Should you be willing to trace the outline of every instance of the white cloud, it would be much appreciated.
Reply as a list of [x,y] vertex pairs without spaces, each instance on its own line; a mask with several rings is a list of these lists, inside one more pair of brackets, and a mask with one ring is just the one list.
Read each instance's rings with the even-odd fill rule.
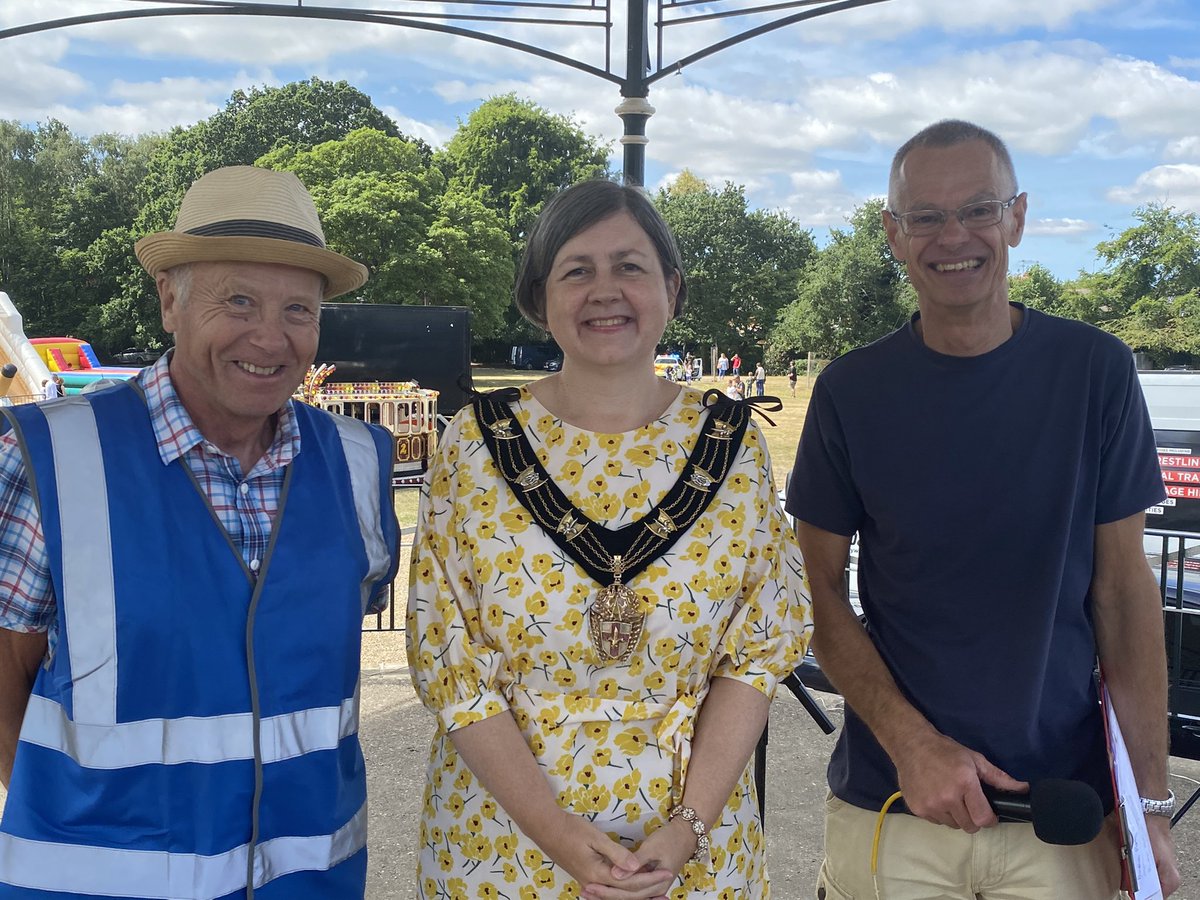
[[63,65],[62,61],[69,43],[65,36],[44,34],[10,39],[0,44],[3,49],[4,87],[0,107],[0,117],[28,121],[43,120],[47,117],[46,108],[65,97],[77,96],[89,87],[84,79]]
[[843,182],[842,173],[835,170],[819,170],[814,169],[791,173],[789,180],[789,192],[783,204],[785,211],[803,226],[821,228],[845,228],[855,209],[864,202],[864,198],[847,189]]
[[457,128],[457,123],[433,123],[420,121],[407,116],[394,107],[388,106],[382,106],[380,110],[395,121],[401,132],[408,136],[422,139],[432,147],[437,148],[443,147],[453,136]]
[[1116,203],[1128,205],[1140,205],[1155,203],[1171,206],[1179,210],[1200,212],[1200,165],[1183,164],[1157,166],[1138,176],[1132,185],[1114,188],[1107,192],[1108,199]]
[[1027,220],[1025,231],[1026,235],[1041,236],[1074,236],[1086,234],[1096,231],[1096,226],[1084,220],[1071,218],[1042,218]]
[[[240,72],[227,78],[205,79],[191,77],[167,78],[145,82],[113,81],[108,87],[108,94],[98,102],[69,105],[60,101],[48,103],[37,110],[36,119],[55,118],[64,122],[74,131],[82,135],[110,132],[131,135],[154,132],[164,132],[177,125],[188,125],[215,114],[222,108],[233,90],[275,81],[269,73],[251,74]],[[0,116],[12,115],[0,106]]]
[[975,34],[1005,34],[1024,28],[1062,29],[1078,16],[1097,12],[1120,5],[1123,0],[1008,0],[984,4],[951,0],[891,0],[884,2],[819,17],[800,24],[797,31],[802,40],[820,43],[832,42],[842,44],[867,40],[888,40],[924,29],[935,29],[952,33]]
[[[1194,110],[1200,107],[1200,81],[1189,80],[1147,61],[1118,56],[1087,40],[1055,43],[1016,42],[967,53],[938,52],[916,67],[880,70],[877,57],[858,74],[821,75],[809,70],[784,72],[785,54],[772,51],[752,66],[744,61],[719,71],[747,89],[738,94],[720,78],[695,76],[716,60],[653,84],[649,99],[658,110],[647,124],[649,162],[675,173],[684,166],[714,185],[727,179],[746,186],[755,205],[780,206],[808,226],[839,226],[873,191],[883,190],[890,153],[920,125],[945,117],[963,117],[993,127],[1019,153],[1046,158],[1067,157],[1073,166],[1127,157],[1155,163],[1169,144],[1172,153],[1183,153],[1194,130]],[[490,95],[511,91],[576,119],[588,132],[614,142],[614,166],[621,166],[620,123],[612,111],[619,99],[616,89],[587,76],[548,66],[544,72],[493,80],[447,79],[436,88],[444,102],[473,104]],[[793,173],[844,174],[844,166],[854,162],[858,184],[793,181]],[[1062,220],[1044,222],[1045,235],[1068,238],[1090,228],[1085,222]],[[792,84],[781,92],[774,73]],[[842,71],[860,64],[843,61]]]
[[937,59],[922,67],[862,78],[855,75],[814,81],[806,98],[808,110],[819,120],[838,124],[894,146],[914,131],[914,125],[949,117],[967,118],[994,128],[1015,148],[1041,154],[1071,153],[1098,120],[1110,120],[1125,145],[1155,137],[1168,138],[1191,132],[1195,109],[1200,107],[1200,81],[1189,80],[1149,62],[1107,55],[1099,47],[1081,41],[1051,46],[1033,42],[1021,42]]
[[[844,227],[847,217],[885,183],[890,152],[919,127],[942,117],[963,117],[993,128],[1010,143],[1030,181],[1048,173],[1052,188],[1097,200],[1104,185],[1128,183],[1107,193],[1121,207],[1150,199],[1195,203],[1200,141],[1195,122],[1200,103],[1200,62],[1185,35],[1197,22],[1164,23],[1163,15],[1191,8],[1193,0],[1007,0],[985,4],[950,0],[890,0],[801,22],[716,54],[652,84],[649,100],[658,110],[648,123],[650,178],[686,167],[712,184],[743,183],[752,204],[783,208],[810,227]],[[615,84],[503,47],[423,30],[292,18],[205,15],[97,24],[0,41],[5,68],[0,117],[32,122],[56,116],[81,135],[107,130],[137,133],[190,124],[220,109],[234,90],[310,77],[345,79],[363,89],[405,132],[442,146],[476,102],[508,90],[576,120],[587,132],[613,144],[613,166],[621,167],[621,123],[612,110],[622,100]],[[493,23],[474,26],[601,66],[602,31]],[[1079,241],[1108,211],[1046,190],[1045,219],[1029,222],[1029,234],[1044,243]],[[147,7],[128,0],[0,0],[0,28],[51,17]],[[670,60],[769,19],[772,15],[712,21],[667,29],[664,54]],[[625,4],[616,3],[612,23],[613,70],[622,74]],[[401,10],[403,0],[342,0],[340,6]],[[1067,166],[1074,177],[1055,182]],[[296,0],[269,0],[294,9]]]
[[1167,160],[1186,160],[1193,159],[1200,160],[1200,135],[1189,135],[1170,142],[1166,145],[1163,155]]

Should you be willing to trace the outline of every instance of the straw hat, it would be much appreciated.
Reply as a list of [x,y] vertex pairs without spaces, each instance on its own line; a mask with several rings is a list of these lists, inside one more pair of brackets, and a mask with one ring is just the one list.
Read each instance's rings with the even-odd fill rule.
[[136,242],[134,250],[140,262],[151,276],[182,263],[206,261],[242,261],[283,264],[313,270],[327,277],[326,300],[362,287],[369,274],[363,265],[327,249],[317,210],[307,190],[295,174],[245,166],[216,169],[199,178],[185,193],[173,230],[149,235]]

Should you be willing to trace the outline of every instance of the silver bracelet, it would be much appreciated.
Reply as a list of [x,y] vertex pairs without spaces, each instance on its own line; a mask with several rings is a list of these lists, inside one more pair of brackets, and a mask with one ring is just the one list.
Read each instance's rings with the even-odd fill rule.
[[1173,791],[1169,790],[1167,799],[1155,799],[1141,798],[1141,803],[1145,814],[1150,815],[1166,817],[1171,817],[1174,811],[1176,800]]
[[669,813],[668,822],[679,816],[689,823],[691,828],[697,839],[697,847],[689,862],[703,862],[707,860],[709,855],[710,842],[706,827],[694,808],[682,805],[677,805]]

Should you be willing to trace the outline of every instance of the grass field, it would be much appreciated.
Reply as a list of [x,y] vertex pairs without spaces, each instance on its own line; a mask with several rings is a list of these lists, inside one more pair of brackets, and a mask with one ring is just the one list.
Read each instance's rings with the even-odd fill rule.
[[[811,387],[802,377],[798,382],[796,398],[791,397],[786,375],[767,377],[766,394],[781,398],[783,409],[777,413],[767,413],[777,423],[774,428],[759,416],[755,417],[764,432],[771,457],[777,486],[781,489],[792,463],[803,423]],[[472,377],[477,390],[486,390],[521,385],[541,377],[542,373],[503,369],[478,368],[473,370]],[[396,510],[402,527],[415,525],[418,489],[412,488],[398,491],[396,495]],[[704,390],[718,386],[715,380],[705,379],[691,386]]]

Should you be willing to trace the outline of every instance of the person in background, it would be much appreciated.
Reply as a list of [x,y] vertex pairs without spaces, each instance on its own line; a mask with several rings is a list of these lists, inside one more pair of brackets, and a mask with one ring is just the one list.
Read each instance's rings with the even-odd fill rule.
[[761,361],[756,364],[755,377],[756,395],[760,397],[765,396],[765,390],[766,372],[763,364]]
[[796,397],[797,377],[797,369],[795,360],[791,360],[789,364],[787,375],[791,396]]
[[[1096,840],[1078,847],[1039,842],[1030,823],[998,823],[984,791],[1021,791],[1046,778],[1075,779],[1091,785],[1111,811],[1113,796],[1101,710],[1093,677],[1097,655],[1130,752],[1163,889],[1169,895],[1180,883],[1168,819],[1174,801],[1167,782],[1166,672],[1161,599],[1142,550],[1144,510],[1164,497],[1153,435],[1130,350],[1118,340],[1086,324],[1052,317],[1008,301],[1008,253],[1022,238],[1028,209],[1007,150],[996,135],[970,123],[944,120],[919,132],[893,158],[884,223],[892,253],[907,266],[919,307],[904,328],[830,363],[816,381],[791,479],[787,507],[795,517],[813,591],[817,660],[846,700],[846,720],[830,764],[824,861],[817,896],[906,898],[1053,897],[1059,900],[1107,900],[1118,895],[1119,863],[1114,815]],[[859,589],[866,629],[845,599],[844,571],[853,534],[859,534]],[[898,790],[911,815],[887,815],[873,884],[870,850],[880,808]]]
[[290,400],[317,353],[321,301],[357,289],[368,277],[365,267],[326,248],[315,205],[295,174],[235,166],[204,174],[185,194],[174,229],[141,238],[134,251],[158,288],[164,330],[175,335],[175,349],[130,381],[42,406],[31,404],[2,410],[13,430],[0,439],[0,572],[8,589],[0,601],[0,777],[9,789],[0,830],[0,898],[353,898],[364,897],[366,872],[366,780],[357,735],[362,616],[383,603],[397,563],[398,532],[391,497],[392,437],[381,429]]
[[42,381],[43,400],[52,400],[62,396],[57,380],[53,376]]
[[724,352],[722,352],[719,356],[717,363],[717,375],[718,381],[725,381],[729,368],[729,361]]
[[730,399],[737,400],[743,400],[745,397],[745,383],[740,375],[735,374],[729,381],[726,388],[726,394]]
[[651,362],[666,325],[682,310],[687,288],[675,239],[643,190],[595,180],[571,187],[549,201],[531,231],[516,287],[517,306],[532,323],[551,332],[565,355],[561,372],[508,393],[481,395],[449,424],[424,484],[414,549],[406,635],[414,682],[422,702],[437,716],[422,814],[416,885],[420,898],[440,897],[448,881],[466,896],[613,899],[767,897],[765,850],[750,762],[775,686],[802,659],[810,627],[801,560],[777,502],[765,443],[746,406],[654,377]]
[[731,357],[730,362],[732,374],[736,376],[740,375],[741,363],[742,362],[739,354],[735,352],[733,356]]

